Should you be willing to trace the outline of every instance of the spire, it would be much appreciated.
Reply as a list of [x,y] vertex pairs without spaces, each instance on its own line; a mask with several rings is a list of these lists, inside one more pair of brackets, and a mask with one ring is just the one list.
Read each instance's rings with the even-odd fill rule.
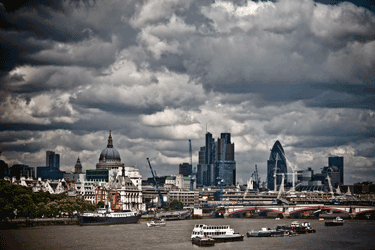
[[113,143],[111,134],[111,130],[110,129],[109,134],[107,148],[113,148]]
[[75,173],[82,173],[82,165],[80,161],[79,156],[78,157],[77,162],[76,162],[74,170]]

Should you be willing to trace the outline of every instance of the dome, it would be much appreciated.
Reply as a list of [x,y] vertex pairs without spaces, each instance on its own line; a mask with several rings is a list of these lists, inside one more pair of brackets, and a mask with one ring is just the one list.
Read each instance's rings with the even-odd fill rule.
[[113,149],[113,144],[111,134],[111,130],[109,134],[108,141],[107,148],[106,148],[101,152],[99,160],[101,162],[104,160],[114,160],[120,162],[121,160],[119,152],[114,148]]
[[114,148],[106,148],[101,152],[99,160],[100,161],[104,160],[102,159],[109,160],[116,160],[121,161],[120,155],[118,151]]

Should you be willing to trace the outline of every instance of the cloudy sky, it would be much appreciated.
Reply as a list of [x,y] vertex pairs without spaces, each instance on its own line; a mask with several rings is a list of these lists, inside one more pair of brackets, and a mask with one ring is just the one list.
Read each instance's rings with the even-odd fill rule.
[[0,73],[0,148],[3,160],[9,164],[22,163],[33,167],[45,165],[45,151],[51,150],[61,154],[61,170],[71,171],[79,155],[84,169],[94,169],[101,151],[107,146],[108,131],[112,130],[114,144],[126,166],[137,165],[144,179],[151,176],[146,159],[150,159],[158,175],[177,174],[179,163],[188,162],[189,143],[192,139],[193,165],[197,163],[199,147],[203,146],[206,129],[217,139],[222,132],[230,132],[235,146],[235,159],[237,163],[237,179],[241,184],[247,182],[257,164],[263,182],[266,178],[266,164],[273,144],[278,139],[283,146],[290,166],[300,169],[311,167],[318,172],[327,165],[329,155],[344,156],[345,184],[375,180],[375,7],[370,1],[296,0],[261,1],[239,0],[110,0],[84,1],[62,0],[31,1],[15,6],[13,1],[0,1],[0,13],[3,23],[0,29],[1,66]]

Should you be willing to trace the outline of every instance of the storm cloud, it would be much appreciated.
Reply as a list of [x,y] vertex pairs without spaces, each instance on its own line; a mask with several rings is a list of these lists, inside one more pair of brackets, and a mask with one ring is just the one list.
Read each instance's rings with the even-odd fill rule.
[[94,169],[101,151],[106,147],[108,131],[112,130],[114,144],[126,166],[137,165],[145,179],[150,176],[146,158],[150,158],[159,175],[176,174],[180,163],[188,162],[188,139],[193,141],[193,164],[197,164],[199,148],[203,146],[206,130],[218,138],[221,132],[230,132],[235,145],[238,181],[244,184],[257,164],[263,181],[266,177],[266,164],[272,144],[278,139],[283,146],[289,162],[301,169],[311,167],[317,171],[328,164],[328,155],[345,156],[345,183],[370,180],[375,181],[373,169],[375,164],[375,23],[374,6],[363,1],[295,0],[263,1],[200,1],[174,0],[82,1],[78,0],[44,1],[29,1],[25,4],[12,5],[0,0],[0,14],[6,26],[0,28],[2,58],[0,72],[0,148],[3,160],[10,164],[23,163],[32,166],[43,166],[46,149],[61,154],[61,170],[71,171],[79,155],[84,169]]

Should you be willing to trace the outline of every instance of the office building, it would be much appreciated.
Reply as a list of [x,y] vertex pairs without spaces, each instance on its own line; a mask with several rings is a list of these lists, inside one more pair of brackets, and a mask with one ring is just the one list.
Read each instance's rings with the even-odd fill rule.
[[328,167],[333,167],[333,166],[338,168],[340,175],[340,177],[339,184],[342,185],[344,184],[344,157],[332,156],[328,158]]
[[46,166],[41,166],[37,167],[37,177],[43,179],[43,180],[47,179],[54,180],[58,180],[63,178],[65,173],[64,171],[60,171],[60,155],[52,151],[46,151]]
[[[267,188],[270,190],[275,190],[277,187],[281,185],[282,179],[282,173],[286,174],[287,172],[287,165],[283,148],[280,142],[276,141],[271,150],[270,156],[268,161],[267,162]],[[275,185],[275,181],[276,183],[276,188]],[[276,177],[276,182],[275,180]]]
[[190,175],[191,175],[192,169],[191,170],[191,165],[188,163],[183,163],[179,165],[179,174],[184,176],[186,177]]
[[46,167],[47,165],[50,169],[54,169],[59,170],[60,168],[60,156],[59,154],[55,154],[55,152],[51,151],[46,151]]
[[199,155],[199,161],[197,167],[197,185],[202,186],[217,186],[220,181],[222,185],[227,186],[236,185],[236,167],[234,145],[231,141],[231,133],[221,133],[221,137],[216,141],[212,138],[212,134],[208,132],[205,137],[206,146],[200,148]]

